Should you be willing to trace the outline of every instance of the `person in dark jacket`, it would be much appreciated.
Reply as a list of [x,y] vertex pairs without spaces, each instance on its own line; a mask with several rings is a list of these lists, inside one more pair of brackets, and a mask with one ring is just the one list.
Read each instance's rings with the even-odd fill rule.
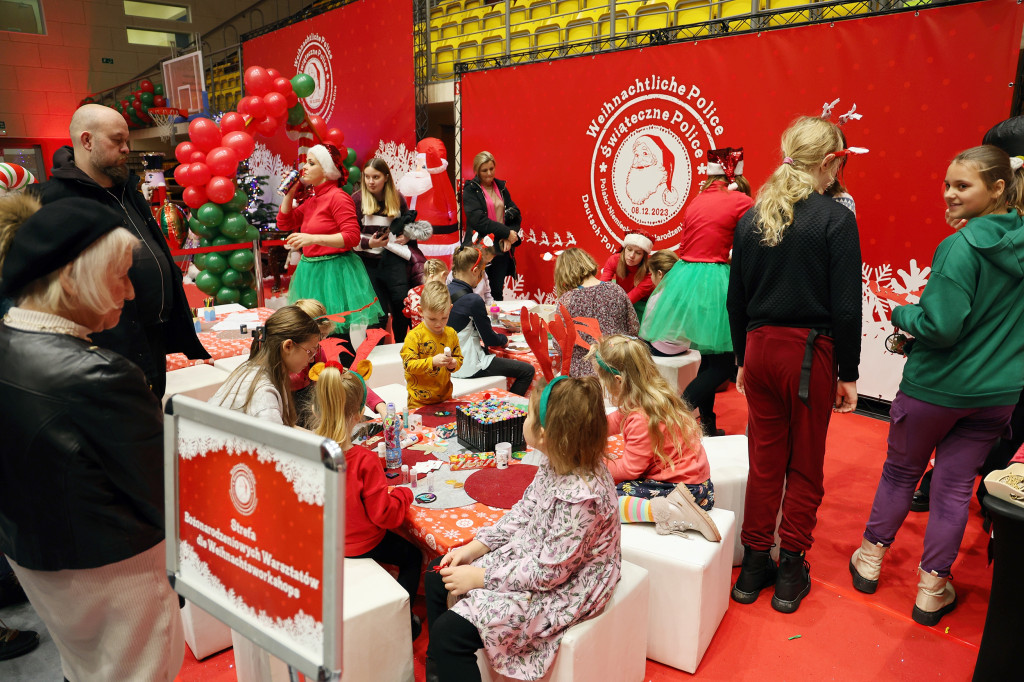
[[78,198],[61,199],[41,207],[36,197],[23,196],[0,199],[0,293],[16,302],[0,323],[0,433],[0,552],[6,555],[31,603],[47,627],[60,653],[64,678],[71,680],[172,680],[183,663],[184,639],[177,598],[166,578],[163,471],[163,426],[160,402],[149,389],[142,371],[122,356],[93,344],[90,337],[117,325],[124,304],[135,296],[129,272],[140,241],[121,226],[122,216],[94,201]]
[[126,303],[117,327],[93,335],[93,343],[123,355],[141,368],[151,389],[158,398],[163,396],[166,383],[166,354],[180,352],[193,359],[206,359],[210,357],[198,340],[183,287],[181,273],[144,198],[137,188],[140,179],[128,169],[128,128],[123,118],[111,108],[89,103],[76,110],[70,125],[72,147],[64,146],[55,152],[50,180],[32,189],[44,204],[68,197],[81,197],[98,201],[119,213],[126,228],[143,242],[135,258],[130,275],[136,294],[135,300]]
[[476,155],[473,162],[474,178],[468,181],[463,188],[463,205],[467,228],[463,243],[468,244],[482,241],[486,244],[492,239],[497,254],[486,270],[494,300],[502,300],[506,277],[517,277],[514,252],[520,240],[521,213],[511,197],[504,181],[495,178],[495,161],[491,152],[483,151]]

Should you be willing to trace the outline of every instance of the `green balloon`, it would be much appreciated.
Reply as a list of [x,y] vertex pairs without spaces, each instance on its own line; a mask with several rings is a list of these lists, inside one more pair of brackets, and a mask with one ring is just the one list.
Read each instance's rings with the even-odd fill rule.
[[211,239],[217,235],[217,230],[215,227],[211,227],[192,217],[189,222],[189,227],[191,231],[202,238]]
[[216,304],[221,304],[239,303],[241,296],[239,290],[235,288],[223,287],[216,292]]
[[354,184],[359,182],[361,178],[361,170],[357,167],[353,165],[348,167],[349,178],[347,182]]
[[233,288],[241,287],[242,279],[241,273],[236,270],[229,268],[222,273],[221,280],[224,287]]
[[214,245],[211,238],[204,238],[199,239],[199,246],[203,248],[207,248]]
[[222,208],[218,205],[212,202],[206,202],[197,211],[196,216],[200,222],[209,227],[215,227],[220,224],[223,219],[224,215]]
[[253,271],[244,271],[240,273],[242,276],[241,287],[252,287],[255,281],[255,277]]
[[291,107],[288,111],[287,123],[291,125],[297,125],[305,119],[305,111],[302,104],[300,102],[293,107]]
[[145,106],[152,106],[154,99],[154,93],[150,92],[143,92],[140,97],[141,102]]
[[224,210],[239,212],[248,204],[248,197],[244,191],[240,188],[235,191],[233,198],[228,202],[222,205]]
[[244,250],[240,250],[232,253],[229,259],[229,264],[232,269],[239,271],[246,271],[251,270],[254,266],[254,257],[252,251]]
[[193,258],[193,264],[200,270],[205,270],[205,262],[207,254],[196,254]]
[[347,154],[344,163],[347,166],[353,165],[356,160],[356,151],[352,148],[347,148]]
[[206,259],[206,271],[219,275],[228,269],[228,260],[220,253],[209,253]]
[[236,212],[229,212],[224,214],[224,218],[220,225],[220,231],[225,236],[234,239],[244,236],[247,228],[248,224],[244,216]]
[[241,291],[239,300],[240,304],[247,308],[251,309],[257,307],[258,303],[258,298],[256,290],[247,287]]
[[298,97],[303,98],[310,96],[314,92],[316,85],[314,79],[309,74],[301,73],[295,76],[291,79],[291,83],[293,90]]
[[342,188],[345,192],[351,195],[354,190],[354,186],[350,183],[352,182],[347,182]]
[[246,241],[257,241],[260,237],[260,233],[257,227],[250,225],[246,228],[246,232],[244,237]]
[[197,287],[204,293],[211,295],[215,294],[221,287],[220,277],[212,272],[206,270],[198,274],[195,282]]
[[154,94],[162,96],[165,92],[164,90],[164,86],[161,84],[155,84],[154,87]]
[[211,245],[214,246],[222,246],[232,244],[235,242],[233,240],[225,236],[221,235],[213,239]]

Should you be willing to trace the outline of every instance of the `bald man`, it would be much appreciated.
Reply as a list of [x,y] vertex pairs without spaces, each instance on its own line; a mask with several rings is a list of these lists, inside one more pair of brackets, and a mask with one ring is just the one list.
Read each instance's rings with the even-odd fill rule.
[[198,340],[183,288],[180,268],[174,263],[170,251],[145,199],[138,190],[139,178],[128,168],[129,132],[123,117],[113,109],[95,104],[87,104],[75,111],[70,124],[71,146],[63,146],[54,155],[50,180],[38,186],[35,192],[45,204],[66,197],[84,197],[101,202],[124,216],[124,225],[142,241],[129,274],[136,292],[135,300],[126,302],[118,325],[113,329],[91,336],[93,343],[114,351],[134,362],[143,370],[152,389],[158,398],[163,396],[166,382],[166,353],[183,352],[188,358],[205,359],[210,357]]

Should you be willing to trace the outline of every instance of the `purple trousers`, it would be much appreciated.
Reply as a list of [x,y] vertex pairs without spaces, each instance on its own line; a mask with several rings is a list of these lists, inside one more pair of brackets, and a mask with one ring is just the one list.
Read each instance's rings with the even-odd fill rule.
[[935,571],[941,576],[948,576],[963,537],[968,517],[968,508],[976,477],[991,448],[1006,431],[1015,405],[971,408],[948,408],[921,401],[899,391],[891,406],[887,456],[864,536],[870,542],[890,546],[909,511],[914,491],[934,451],[935,463],[930,492],[929,515],[920,565],[926,571]]

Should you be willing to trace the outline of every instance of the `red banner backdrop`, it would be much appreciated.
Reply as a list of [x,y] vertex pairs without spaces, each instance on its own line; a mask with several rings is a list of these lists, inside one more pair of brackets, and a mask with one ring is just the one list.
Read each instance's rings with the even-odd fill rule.
[[[864,264],[865,310],[861,393],[892,399],[899,380],[903,358],[886,354],[881,344],[891,331],[888,307],[871,293],[867,282],[890,284],[896,289],[919,295],[935,247],[948,233],[940,187],[949,159],[962,149],[980,144],[984,131],[1008,116],[1024,14],[1015,2],[989,1],[628,51],[468,74],[462,81],[462,176],[472,177],[472,156],[484,149],[496,155],[496,176],[505,180],[523,215],[524,243],[517,253],[522,279],[515,294],[538,299],[550,298],[554,252],[573,244],[590,251],[600,262],[618,249],[626,229],[640,226],[656,237],[656,248],[676,247],[682,212],[706,175],[706,150],[724,146],[745,147],[745,175],[756,189],[781,161],[780,134],[797,115],[820,115],[823,104],[839,98],[832,120],[854,106],[863,117],[844,127],[850,145],[870,148],[870,154],[851,158],[844,179],[856,201]],[[651,160],[654,178],[639,169]]]
[[[246,67],[256,65],[276,69],[288,77],[301,72],[310,74],[318,84],[314,93],[304,100],[308,113],[325,118],[328,128],[337,127],[345,134],[345,146],[355,149],[360,165],[383,145],[403,146],[410,151],[415,146],[415,107],[412,4],[406,0],[362,0],[243,42],[243,54]],[[282,132],[270,140],[259,140],[267,149],[257,151],[253,163],[261,173],[279,174],[279,165],[293,167],[297,158],[298,143]],[[265,159],[266,151],[279,157],[279,161]],[[272,177],[271,187],[276,186],[277,177]]]

